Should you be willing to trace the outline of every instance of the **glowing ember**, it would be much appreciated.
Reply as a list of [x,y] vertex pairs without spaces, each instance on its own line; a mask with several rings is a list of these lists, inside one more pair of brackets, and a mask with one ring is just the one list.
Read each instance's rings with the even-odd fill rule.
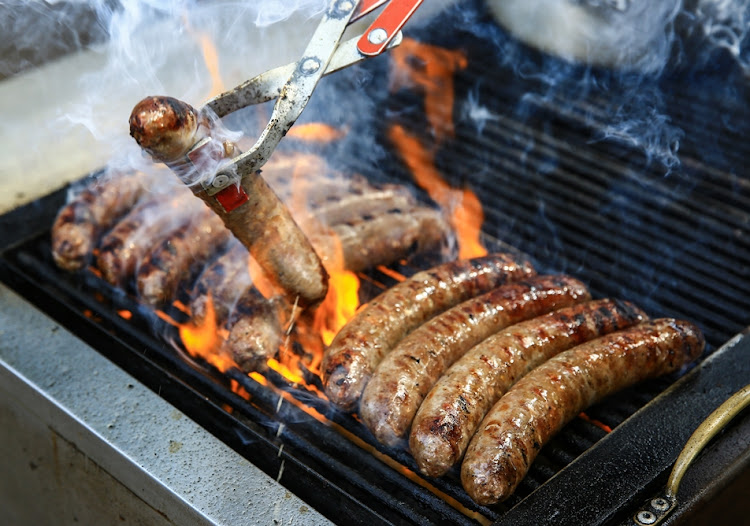
[[231,378],[230,383],[230,387],[233,392],[238,395],[244,399],[248,401],[250,400],[251,396],[246,389],[235,380]]
[[406,87],[418,87],[424,92],[424,109],[437,143],[441,142],[446,137],[454,137],[453,111],[454,99],[454,87],[453,76],[456,71],[467,67],[468,62],[464,53],[418,42],[412,39],[405,38],[400,46],[391,51],[393,70],[391,76],[391,92]]
[[345,136],[346,131],[324,123],[314,122],[312,123],[298,124],[292,127],[287,134],[287,137],[301,140],[309,142],[328,143],[341,139]]
[[128,310],[121,310],[117,311],[118,315],[124,319],[129,320],[132,318],[132,312]]
[[581,412],[578,416],[583,420],[596,426],[608,433],[612,433],[612,428],[598,420],[590,418],[585,412]]
[[389,130],[389,138],[401,155],[405,163],[412,173],[417,184],[428,192],[431,198],[450,214],[451,223],[457,234],[460,258],[470,258],[486,255],[487,251],[480,241],[480,232],[484,217],[483,210],[479,200],[474,193],[467,189],[457,189],[450,186],[444,179],[436,167],[434,160],[434,154],[424,146],[418,138],[410,134],[402,127],[394,124]]

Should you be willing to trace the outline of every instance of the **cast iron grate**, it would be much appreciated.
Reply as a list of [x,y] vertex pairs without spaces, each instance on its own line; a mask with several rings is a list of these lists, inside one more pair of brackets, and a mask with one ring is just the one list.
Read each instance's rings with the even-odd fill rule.
[[[530,255],[541,271],[570,273],[588,282],[595,297],[618,297],[634,301],[654,316],[676,316],[697,322],[706,334],[711,352],[749,324],[750,241],[748,237],[750,184],[740,172],[749,156],[742,140],[750,123],[739,88],[731,98],[724,89],[714,90],[722,81],[709,75],[697,79],[684,72],[642,82],[641,89],[657,91],[663,98],[658,107],[683,134],[679,154],[680,164],[667,166],[636,144],[601,137],[612,110],[630,100],[616,85],[580,94],[575,80],[554,87],[534,76],[522,77],[488,57],[488,40],[474,35],[461,35],[442,45],[462,47],[469,57],[469,67],[457,74],[456,136],[437,153],[437,167],[453,184],[470,186],[481,198],[486,218],[484,230],[488,240],[499,239]],[[416,469],[407,452],[379,447],[355,418],[335,411],[305,389],[290,389],[283,379],[270,374],[265,385],[234,370],[224,375],[207,365],[191,366],[169,344],[151,334],[155,320],[126,297],[102,286],[92,275],[82,280],[57,271],[49,256],[48,232],[53,216],[65,197],[63,190],[2,219],[3,234],[19,242],[1,255],[0,277],[6,282],[274,477],[285,467],[281,482],[335,521],[357,522],[474,523],[457,509],[462,506],[491,520],[506,519],[521,501],[552,478],[607,434],[601,427],[578,418],[544,449],[517,493],[508,502],[490,508],[475,506],[462,490],[455,470],[442,479],[427,481],[430,488],[401,472]],[[630,389],[587,411],[590,418],[614,429],[676,380],[672,376]],[[388,100],[387,115],[416,133],[425,120],[413,94],[403,91]],[[411,181],[411,175],[392,153],[376,168],[352,155],[347,167],[378,180]],[[482,104],[488,115],[479,134],[476,119],[460,110],[470,99]],[[310,407],[335,424],[327,427],[299,405]],[[237,395],[229,387],[234,380],[248,392],[249,400]],[[368,283],[392,283],[388,275],[368,275]],[[123,307],[138,314],[128,323],[116,314]],[[384,454],[404,468],[383,463],[378,457]],[[36,220],[16,233],[14,225],[27,222],[30,216]],[[522,50],[532,60],[541,60],[533,51]],[[482,21],[481,7],[468,3]],[[585,70],[568,70],[571,79]],[[714,92],[722,96],[720,101],[705,94]],[[405,275],[415,269],[398,268]],[[384,133],[379,142],[388,148]],[[440,34],[426,29],[424,36]]]

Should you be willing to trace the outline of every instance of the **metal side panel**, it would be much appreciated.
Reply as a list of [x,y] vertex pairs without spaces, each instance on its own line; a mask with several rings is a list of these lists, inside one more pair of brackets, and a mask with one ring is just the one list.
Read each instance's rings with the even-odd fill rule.
[[329,521],[179,411],[4,286],[0,284],[0,444],[5,452],[0,458],[0,471],[4,474],[0,489],[0,507],[15,524],[84,522],[102,524],[126,523],[135,524],[330,524]]

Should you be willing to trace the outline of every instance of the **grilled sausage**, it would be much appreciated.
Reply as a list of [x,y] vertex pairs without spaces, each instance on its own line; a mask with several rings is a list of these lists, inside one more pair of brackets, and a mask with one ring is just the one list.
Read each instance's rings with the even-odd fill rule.
[[[316,305],[327,295],[328,275],[309,241],[292,217],[289,211],[261,176],[259,172],[243,176],[240,186],[246,197],[245,201],[238,200],[226,208],[217,196],[212,196],[199,184],[190,185],[194,194],[203,200],[222,220],[228,229],[245,245],[271,281],[287,294],[290,301],[304,308]],[[192,169],[188,168],[183,157],[196,142],[212,134],[211,123],[188,104],[170,97],[148,97],[136,105],[130,117],[131,134],[139,144],[157,160],[167,163],[185,181]],[[229,152],[225,151],[222,155],[229,158]]]
[[414,416],[424,398],[446,369],[472,347],[498,331],[517,322],[589,299],[589,292],[582,283],[568,276],[538,276],[523,281],[504,285],[478,297],[468,300],[437,316],[414,331],[400,342],[379,364],[363,393],[360,403],[360,415],[363,421],[381,443],[392,446],[397,444],[408,431]]
[[52,253],[54,260],[59,267],[68,271],[76,271],[82,269],[88,262],[101,235],[130,210],[143,193],[145,176],[140,172],[121,175],[111,175],[98,179],[88,186],[61,209],[52,227]]
[[191,317],[199,326],[205,317],[209,294],[215,312],[217,323],[222,324],[227,320],[242,296],[251,288],[253,283],[249,271],[249,254],[246,248],[236,240],[230,240],[227,250],[203,270],[197,280],[191,295],[190,307]]
[[407,334],[427,320],[459,303],[507,282],[534,275],[534,271],[530,263],[524,259],[507,254],[495,254],[469,260],[462,260],[444,264],[417,274],[381,294],[366,305],[341,329],[325,352],[322,363],[323,381],[328,399],[340,408],[350,410],[354,408],[367,382],[381,359]]
[[388,214],[392,214],[413,209],[417,203],[414,196],[403,187],[395,185],[387,185],[380,189],[372,188],[359,192],[344,195],[334,201],[329,201],[316,208],[313,212],[315,218],[323,224],[330,226],[342,224],[354,224],[379,217]]
[[156,249],[149,254],[138,270],[136,278],[136,286],[140,299],[147,304],[157,306],[174,298],[180,283],[186,279],[197,264],[203,263],[211,254],[220,249],[231,235],[216,215],[204,207],[197,216],[193,217],[189,224],[185,225],[162,241]]
[[171,97],[161,96],[151,96],[143,99],[133,108],[129,121],[131,135],[141,147],[159,161],[168,162],[176,160],[183,156],[200,140],[199,131],[201,120],[197,111],[190,105]]
[[341,244],[346,268],[355,272],[383,264],[390,264],[411,254],[437,249],[448,239],[450,227],[439,211],[423,207],[402,211],[396,211],[350,224],[334,225],[332,229]]
[[490,337],[475,346],[451,366],[442,378],[438,381],[422,403],[414,419],[410,435],[410,449],[422,473],[435,477],[443,475],[460,460],[471,439],[486,413],[517,380],[538,365],[553,356],[578,344],[633,325],[647,319],[642,311],[628,302],[604,299],[580,304],[558,310],[537,318],[517,324]]
[[274,357],[283,342],[283,333],[278,305],[260,295],[254,288],[244,293],[240,300],[230,322],[231,329],[225,345],[230,354],[241,370],[247,373],[265,369],[268,359]]
[[283,333],[282,324],[286,322],[288,317],[287,306],[278,298],[270,300],[265,298],[254,288],[248,266],[250,257],[245,247],[233,239],[226,251],[206,268],[201,274],[196,283],[190,305],[191,317],[197,325],[201,325],[206,316],[209,302],[213,308],[217,325],[228,328],[229,334],[223,344],[224,348],[242,370],[248,372],[262,369],[269,358],[275,355],[283,341]]
[[501,501],[510,496],[526,474],[530,465],[544,444],[568,422],[586,408],[609,394],[643,380],[676,371],[699,356],[704,348],[704,339],[699,329],[692,323],[670,319],[658,319],[586,343],[557,355],[533,370],[515,384],[490,410],[468,447],[461,469],[461,479],[466,492],[478,503],[484,505]]
[[157,243],[170,233],[187,224],[191,215],[200,209],[191,204],[194,203],[188,191],[165,203],[163,197],[153,196],[141,202],[126,215],[102,240],[98,250],[97,265],[106,281],[115,286],[124,287],[135,272],[137,264],[143,260],[152,248],[154,243]]

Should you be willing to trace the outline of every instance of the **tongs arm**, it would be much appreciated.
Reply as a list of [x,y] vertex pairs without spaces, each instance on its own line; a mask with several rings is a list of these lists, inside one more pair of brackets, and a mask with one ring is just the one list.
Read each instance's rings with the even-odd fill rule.
[[[224,167],[225,177],[214,178],[212,184],[204,187],[212,196],[262,167],[303,111],[321,77],[377,54],[402,42],[401,28],[424,0],[393,0],[362,36],[339,44],[345,29],[353,20],[371,12],[390,0],[333,0],[315,31],[302,57],[298,62],[266,72],[207,102],[204,107],[221,117],[246,106],[277,99],[269,122],[254,145],[246,152],[236,157]],[[287,81],[281,84],[283,77]]]

